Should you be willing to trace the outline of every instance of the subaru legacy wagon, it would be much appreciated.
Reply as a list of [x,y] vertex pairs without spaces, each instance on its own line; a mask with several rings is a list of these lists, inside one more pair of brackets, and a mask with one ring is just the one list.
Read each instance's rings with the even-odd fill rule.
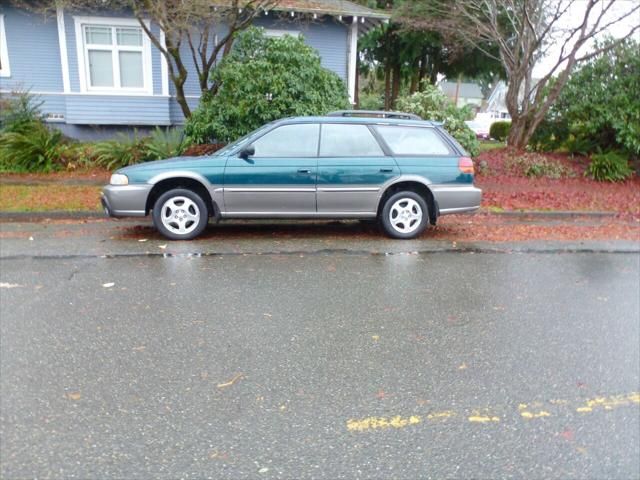
[[172,240],[191,240],[203,232],[210,219],[269,218],[323,219],[376,219],[384,232],[392,238],[409,239],[418,236],[430,225],[435,225],[439,215],[474,212],[480,207],[481,190],[473,186],[474,166],[467,153],[445,130],[441,124],[422,120],[411,114],[379,112],[372,116],[357,115],[351,112],[338,112],[322,117],[305,117],[287,118],[269,123],[211,155],[196,157],[180,157],[134,165],[117,170],[103,191],[102,204],[107,214],[116,217],[152,215],[154,225],[161,234]]

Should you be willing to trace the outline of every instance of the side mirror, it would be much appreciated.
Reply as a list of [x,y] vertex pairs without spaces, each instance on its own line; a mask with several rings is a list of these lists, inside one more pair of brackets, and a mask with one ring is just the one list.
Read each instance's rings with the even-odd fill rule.
[[239,156],[240,158],[247,159],[251,156],[255,155],[255,147],[252,145],[249,146],[244,148],[240,151]]

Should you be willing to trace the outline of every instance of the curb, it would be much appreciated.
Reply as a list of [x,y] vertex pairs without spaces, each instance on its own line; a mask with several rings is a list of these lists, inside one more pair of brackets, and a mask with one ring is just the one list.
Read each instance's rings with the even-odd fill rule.
[[491,215],[511,217],[531,217],[554,218],[606,218],[618,216],[618,212],[602,211],[539,211],[533,210],[511,211],[503,211],[495,212],[487,210],[480,210],[480,213]]
[[77,219],[79,220],[87,218],[108,218],[104,212],[100,211],[55,211],[21,212],[0,211],[0,220],[9,221],[24,221],[22,222],[38,221],[48,219]]

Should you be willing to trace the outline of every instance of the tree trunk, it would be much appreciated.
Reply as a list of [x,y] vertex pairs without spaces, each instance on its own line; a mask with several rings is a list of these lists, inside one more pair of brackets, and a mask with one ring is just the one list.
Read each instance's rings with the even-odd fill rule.
[[423,91],[423,81],[425,78],[427,71],[427,63],[428,57],[425,53],[421,59],[420,63],[420,67],[418,73],[418,89],[419,91]]
[[384,73],[385,81],[384,105],[384,110],[390,110],[391,104],[391,65],[385,65],[385,69]]
[[398,97],[400,92],[401,70],[401,65],[398,64],[393,67],[393,76],[392,89],[391,100],[390,105],[392,109],[395,108],[396,101]]
[[507,141],[508,145],[517,149],[521,150],[525,148],[528,142],[528,139],[526,139],[524,133],[526,132],[527,128],[523,117],[515,118],[512,117],[511,125]]
[[183,115],[185,119],[189,119],[191,115],[190,107],[189,107],[184,91],[183,85],[177,86],[176,84],[176,100],[181,108]]

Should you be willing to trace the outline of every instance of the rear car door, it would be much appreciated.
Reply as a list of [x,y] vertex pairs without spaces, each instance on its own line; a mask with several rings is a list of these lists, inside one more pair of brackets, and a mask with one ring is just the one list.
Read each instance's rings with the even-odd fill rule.
[[314,214],[316,210],[316,185],[319,127],[318,123],[282,124],[254,141],[255,154],[245,159],[239,156],[230,156],[227,162],[224,175],[224,201],[226,213],[248,216],[261,216],[295,214]]
[[392,156],[387,156],[368,125],[362,124],[338,123],[322,123],[321,128],[320,148],[318,160],[317,205],[319,214],[348,214],[375,213],[377,209],[377,201],[382,185],[401,174]]
[[473,185],[473,175],[461,172],[459,165],[460,154],[454,145],[453,141],[448,140],[447,136],[436,128],[431,126],[379,125],[374,128],[393,154],[404,175],[420,176],[428,185],[438,203],[440,213],[451,213],[460,209],[467,209],[469,205],[469,198],[475,198],[479,195]]

